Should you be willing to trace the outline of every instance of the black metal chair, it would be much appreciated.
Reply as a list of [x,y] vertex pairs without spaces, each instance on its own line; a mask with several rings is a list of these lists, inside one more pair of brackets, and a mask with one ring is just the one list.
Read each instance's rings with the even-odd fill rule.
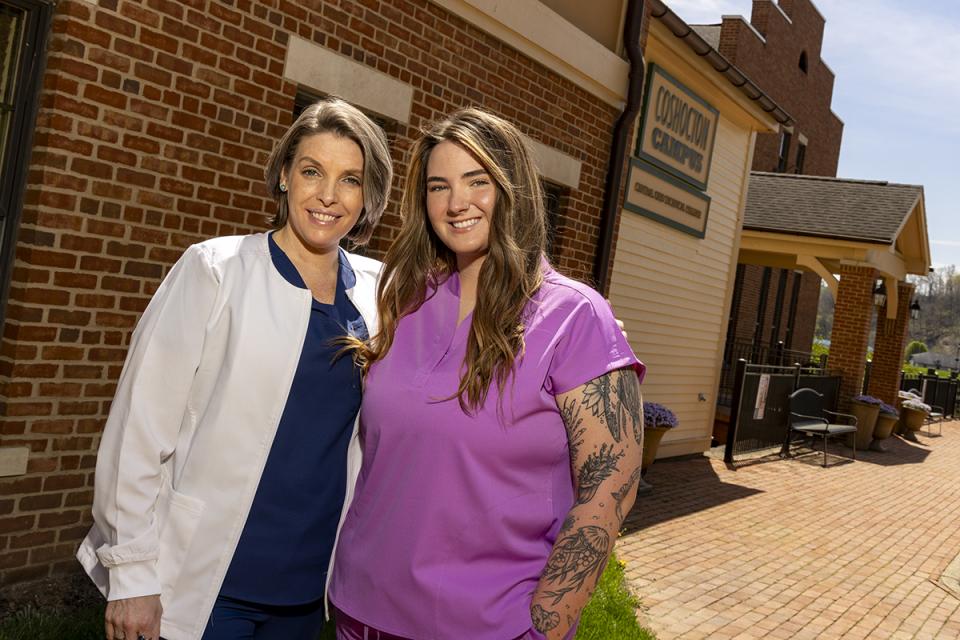
[[[811,388],[801,388],[792,393],[789,397],[789,404],[790,412],[788,429],[781,455],[789,455],[789,447],[793,432],[801,433],[812,438],[822,437],[823,441],[824,457],[823,467],[827,467],[827,438],[835,436],[853,434],[853,459],[856,460],[856,446],[857,418],[853,415],[834,412],[823,408],[823,395]],[[845,418],[851,420],[853,424],[841,424],[833,422],[825,416]]]

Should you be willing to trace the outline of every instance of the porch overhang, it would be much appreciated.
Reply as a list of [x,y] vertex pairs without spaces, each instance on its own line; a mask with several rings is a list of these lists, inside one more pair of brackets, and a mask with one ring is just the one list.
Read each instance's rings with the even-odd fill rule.
[[[738,262],[746,264],[811,271],[821,276],[836,299],[839,289],[838,275],[841,265],[873,267],[885,281],[888,298],[886,313],[888,318],[895,318],[897,311],[897,282],[904,281],[907,275],[927,275],[931,264],[922,187],[873,182],[756,173],[752,175],[745,225],[741,237]],[[826,196],[834,209],[821,203],[822,209],[810,206],[811,194],[818,189],[831,192]],[[844,191],[853,193],[845,203],[842,197]],[[766,215],[773,207],[777,209],[774,215]],[[802,189],[795,186],[803,180]],[[877,217],[875,224],[871,217],[874,213]]]

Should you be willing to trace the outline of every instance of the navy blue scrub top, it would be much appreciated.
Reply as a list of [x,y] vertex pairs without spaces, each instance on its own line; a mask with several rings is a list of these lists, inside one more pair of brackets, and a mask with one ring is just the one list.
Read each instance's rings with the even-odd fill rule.
[[[361,401],[361,378],[349,355],[332,362],[339,347],[330,341],[348,333],[366,339],[367,331],[362,317],[345,294],[357,279],[341,250],[338,283],[332,306],[314,300],[302,352],[280,423],[248,517],[220,593],[225,596],[256,603],[276,605],[303,604],[324,597],[326,575],[345,495],[347,449]],[[270,235],[269,244],[273,265],[288,282],[300,288],[307,288],[295,267]]]

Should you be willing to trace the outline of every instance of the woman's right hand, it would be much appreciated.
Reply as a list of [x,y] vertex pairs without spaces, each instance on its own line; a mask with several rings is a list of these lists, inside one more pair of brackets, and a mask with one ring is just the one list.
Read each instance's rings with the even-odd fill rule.
[[148,640],[159,640],[162,608],[159,594],[109,601],[106,608],[105,621],[106,640],[137,640],[139,635]]

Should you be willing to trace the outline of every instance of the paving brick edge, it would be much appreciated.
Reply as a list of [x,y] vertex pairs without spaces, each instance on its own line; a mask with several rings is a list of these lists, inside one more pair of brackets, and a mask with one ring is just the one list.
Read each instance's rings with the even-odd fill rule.
[[960,599],[960,555],[958,555],[948,566],[941,576],[938,584],[955,597]]

